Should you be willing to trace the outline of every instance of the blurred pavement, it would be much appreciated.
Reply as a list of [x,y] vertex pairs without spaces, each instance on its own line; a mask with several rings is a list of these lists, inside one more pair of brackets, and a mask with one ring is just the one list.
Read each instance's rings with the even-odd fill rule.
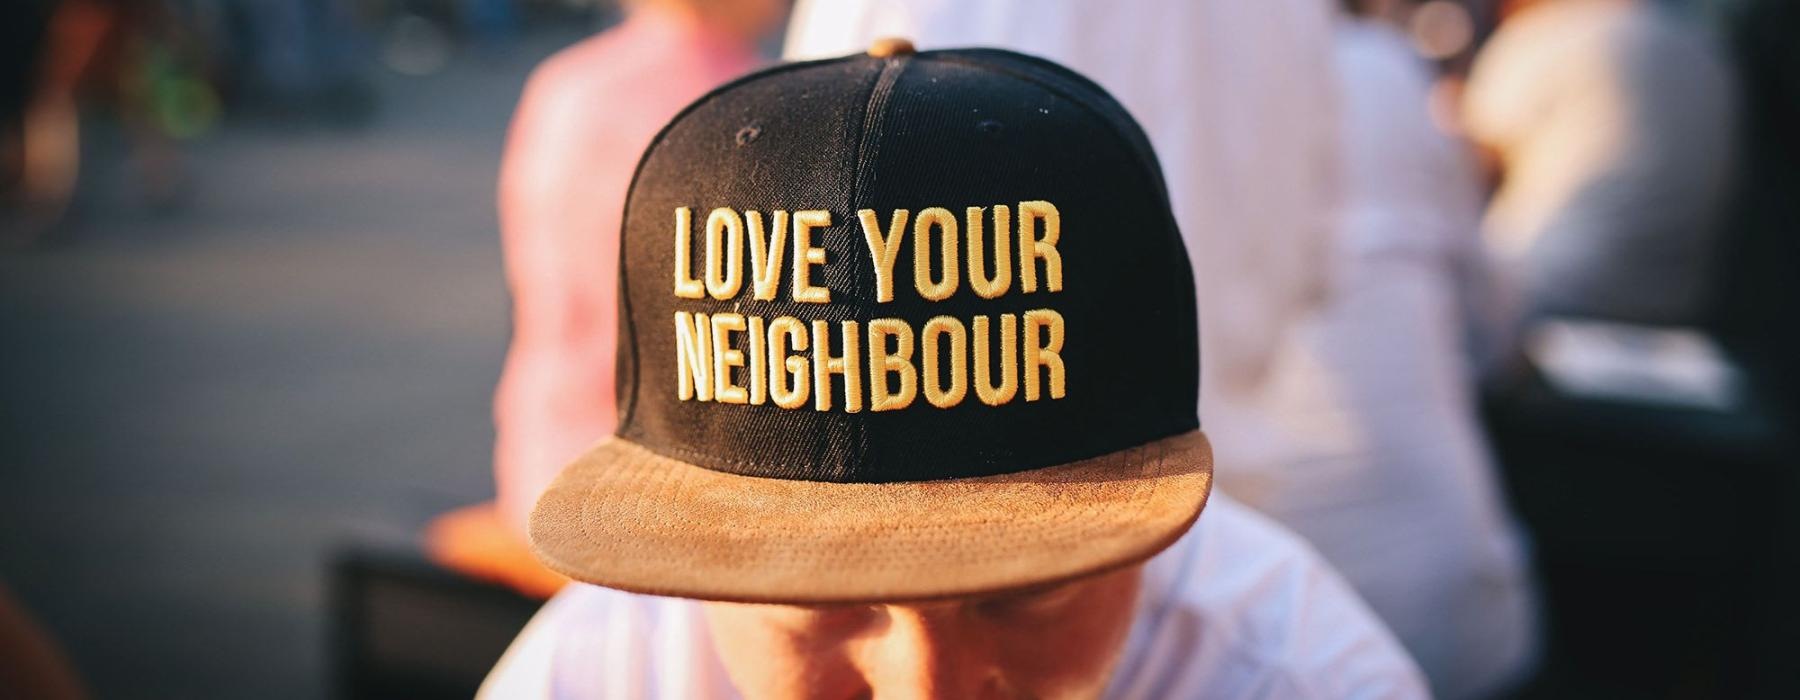
[[321,697],[328,693],[324,566],[334,545],[351,540],[410,541],[433,514],[492,495],[490,396],[505,348],[507,312],[492,194],[506,123],[530,65],[576,35],[532,39],[509,53],[460,58],[445,72],[428,78],[377,77],[381,111],[368,128],[231,126],[189,149],[194,198],[179,212],[155,216],[136,203],[118,158],[94,165],[71,236],[48,249],[0,258],[0,575],[68,649],[97,697]]

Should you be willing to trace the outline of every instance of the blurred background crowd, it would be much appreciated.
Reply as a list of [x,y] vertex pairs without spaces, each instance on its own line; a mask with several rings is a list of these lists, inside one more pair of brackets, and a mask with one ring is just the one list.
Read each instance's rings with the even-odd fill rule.
[[0,9],[0,633],[0,697],[467,697],[533,610],[565,581],[536,565],[521,540],[524,512],[558,466],[612,428],[612,284],[620,209],[635,158],[669,116],[713,86],[773,61],[855,53],[879,35],[906,34],[925,48],[994,44],[1052,58],[1096,79],[1134,113],[1156,145],[1197,274],[1205,362],[1201,419],[1219,449],[1218,485],[1307,538],[1357,589],[1418,659],[1442,697],[1800,697],[1800,442],[1800,5],[1786,0],[1120,0],[1103,3],[914,0],[287,0],[13,0]]

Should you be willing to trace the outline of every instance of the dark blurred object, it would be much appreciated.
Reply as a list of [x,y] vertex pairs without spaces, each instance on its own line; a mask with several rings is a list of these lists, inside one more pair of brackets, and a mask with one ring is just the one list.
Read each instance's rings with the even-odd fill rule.
[[4,16],[6,48],[3,109],[0,115],[0,142],[4,143],[0,165],[0,244],[13,245],[35,242],[60,219],[71,197],[77,172],[79,144],[76,104],[77,92],[111,46],[126,32],[120,28],[130,4],[115,5],[93,0],[30,0],[9,4]]
[[518,13],[513,0],[461,0],[460,5],[461,14],[465,28],[475,40],[483,42],[498,42],[510,38],[517,32],[519,22]]
[[[1790,0],[1717,0],[1716,4],[1743,86],[1745,119],[1740,128],[1744,158],[1731,223],[1724,237],[1714,303],[1715,333],[1744,363],[1751,383],[1763,390],[1787,417],[1786,438],[1791,444],[1800,427],[1800,337],[1800,207],[1800,43],[1800,4]],[[1775,561],[1762,573],[1765,608],[1757,608],[1753,679],[1767,697],[1800,698],[1800,672],[1793,663],[1792,654],[1800,645],[1800,577],[1800,481],[1800,458],[1790,453],[1782,464],[1771,554]]]
[[72,666],[62,652],[37,622],[31,618],[4,585],[0,585],[0,698],[27,700],[74,700],[88,696]]
[[1653,324],[1683,325],[1701,322],[1734,173],[1739,93],[1726,52],[1713,35],[1684,12],[1650,0],[1559,0],[1517,3],[1476,57],[1463,96],[1463,122],[1472,141],[1496,155],[1501,177],[1483,222],[1484,235],[1508,297],[1523,322],[1548,315],[1574,315]]
[[1743,357],[1753,373],[1774,394],[1789,398],[1800,396],[1800,304],[1800,43],[1800,4],[1790,0],[1718,0],[1718,8],[1743,87],[1745,118],[1741,126],[1743,162],[1732,219],[1724,234],[1713,304],[1717,331],[1726,344]]
[[10,243],[30,243],[56,228],[73,200],[82,168],[84,115],[96,113],[109,117],[124,138],[144,202],[156,210],[166,210],[183,201],[187,182],[176,140],[196,136],[212,127],[217,111],[216,94],[196,70],[192,46],[166,3],[152,0],[61,0],[24,2],[4,18],[20,25],[6,30],[6,39],[21,41],[21,47],[7,47],[7,64],[5,117],[0,124],[0,140],[6,141],[5,177],[0,179],[7,230],[0,233]]
[[1800,698],[1800,671],[1791,660],[1800,638],[1800,493],[1800,327],[1800,134],[1800,5],[1788,0],[1719,0],[1707,3],[1721,22],[1742,98],[1738,165],[1728,221],[1719,231],[1708,306],[1702,315],[1738,374],[1736,399],[1723,408],[1685,408],[1561,393],[1535,368],[1490,392],[1485,403],[1487,420],[1515,502],[1536,537],[1550,631],[1544,674],[1525,697]]
[[1800,628],[1799,610],[1792,602],[1797,513],[1800,509],[1800,459],[1792,435],[1792,416],[1752,385],[1739,395],[1735,408],[1711,411],[1559,394],[1534,370],[1486,396],[1486,418],[1516,506],[1535,538],[1549,634],[1542,676],[1522,697],[1628,697],[1635,698],[1800,697],[1791,645],[1781,638]]
[[0,5],[0,246],[27,237],[25,222],[9,221],[18,215],[11,210],[22,207],[31,198],[27,192],[27,149],[25,129],[26,116],[40,82],[38,69],[54,5],[47,0],[12,0]]
[[373,117],[377,106],[373,90],[364,74],[369,62],[368,17],[359,11],[366,4],[349,0],[222,0],[208,3],[188,1],[181,4],[194,6],[186,15],[187,23],[206,35],[222,84],[234,109],[261,117],[278,119],[309,119],[344,125],[361,125]]
[[511,589],[466,578],[433,564],[417,551],[356,548],[343,553],[332,565],[330,587],[333,598],[333,649],[340,696],[347,698],[465,699],[473,696],[488,672],[540,606],[540,601],[514,593]]
[[[1,138],[11,138],[36,88],[40,55],[55,4],[47,0],[11,0],[0,4],[0,130]],[[11,170],[16,164],[11,162],[20,155],[15,152],[18,144],[4,143],[0,148],[5,160],[0,162],[6,170],[0,172],[8,177],[17,176]],[[8,181],[0,180],[0,187],[7,185]]]

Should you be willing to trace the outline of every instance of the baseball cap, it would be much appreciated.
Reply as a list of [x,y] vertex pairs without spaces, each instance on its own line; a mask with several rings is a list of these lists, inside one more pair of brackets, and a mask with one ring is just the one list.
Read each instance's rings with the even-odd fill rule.
[[641,159],[627,198],[622,235],[617,432],[566,467],[539,500],[529,525],[534,549],[546,565],[577,580],[633,592],[722,601],[808,604],[919,600],[1009,591],[1060,582],[1143,561],[1184,535],[1205,505],[1211,482],[1211,450],[1196,417],[1199,360],[1193,278],[1152,148],[1128,113],[1095,83],[1049,61],[991,48],[915,52],[905,41],[883,40],[866,54],[773,67],[723,86],[690,105],[659,133]]

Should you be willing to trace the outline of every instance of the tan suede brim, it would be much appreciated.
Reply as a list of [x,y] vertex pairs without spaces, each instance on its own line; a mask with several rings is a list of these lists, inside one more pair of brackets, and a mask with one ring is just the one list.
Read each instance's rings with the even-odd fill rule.
[[967,479],[879,484],[818,482],[748,477],[713,471],[662,456],[617,437],[603,442],[564,470],[537,503],[529,527],[534,551],[549,567],[580,581],[640,593],[719,601],[807,604],[919,600],[999,592],[1061,582],[1135,563],[1165,549],[1188,530],[1204,506],[1211,486],[1211,446],[1203,433],[1197,430],[1092,459],[1018,473]]

